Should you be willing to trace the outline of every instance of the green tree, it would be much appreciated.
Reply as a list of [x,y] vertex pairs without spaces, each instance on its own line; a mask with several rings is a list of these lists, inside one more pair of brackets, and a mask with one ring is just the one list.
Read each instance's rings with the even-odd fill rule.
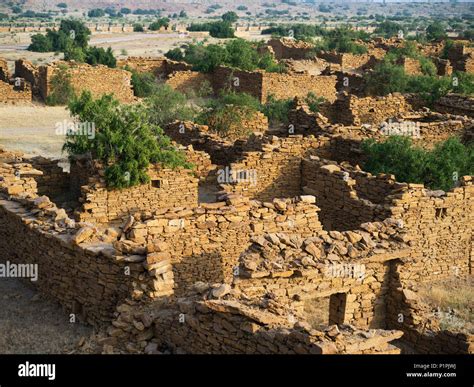
[[52,76],[50,86],[50,92],[46,100],[46,104],[53,106],[58,105],[66,105],[74,98],[75,94],[71,81],[71,77],[67,70],[67,66],[60,66],[55,74]]
[[167,18],[161,18],[156,21],[150,24],[149,27],[150,30],[155,31],[159,30],[163,27],[167,27],[166,28],[169,26],[170,20]]
[[92,18],[103,17],[104,17],[106,13],[105,12],[103,9],[95,8],[97,9],[93,9],[88,12],[88,17]]
[[36,34],[31,36],[31,44],[26,48],[30,51],[39,52],[48,52],[53,51],[53,47],[51,41],[45,35],[41,34]]
[[474,174],[474,145],[463,145],[458,138],[451,138],[439,144],[431,151],[414,146],[409,137],[393,136],[382,142],[377,142],[372,139],[362,142],[362,149],[368,159],[364,164],[364,170],[376,174],[380,173],[395,174],[397,181],[403,182],[423,184],[432,189],[450,190],[455,184],[453,175],[461,176]]
[[177,48],[176,48],[169,50],[165,55],[167,58],[176,61],[181,61],[184,59],[184,55],[181,49]]
[[117,62],[112,50],[111,47],[106,49],[97,47],[91,47],[86,50],[85,60],[88,64],[92,65],[96,65],[100,64],[105,65],[111,68],[115,68]]
[[374,95],[386,95],[395,92],[402,92],[406,89],[407,79],[403,67],[391,63],[387,61],[384,61],[376,65],[373,72],[366,75],[366,87],[369,92]]
[[222,21],[224,22],[219,22],[211,23],[211,25],[209,31],[210,35],[215,38],[233,38],[234,36],[234,30],[229,22],[228,22]]
[[69,105],[70,112],[78,121],[94,123],[96,130],[94,136],[84,135],[76,133],[68,134],[63,148],[70,156],[85,154],[90,154],[93,159],[100,160],[105,168],[105,177],[109,188],[125,188],[149,182],[147,169],[151,163],[159,163],[172,168],[180,166],[191,167],[185,160],[185,156],[173,147],[170,139],[165,135],[160,127],[150,122],[147,109],[141,105],[121,105],[110,95],[105,95],[94,101],[90,92],[84,92],[80,97],[73,100]]
[[443,40],[443,39],[447,38],[447,34],[446,31],[441,22],[437,21],[435,21],[427,27],[426,32],[426,33],[428,40],[433,41]]
[[231,11],[227,12],[222,15],[222,19],[224,22],[233,23],[237,22],[238,18],[239,18],[237,14],[235,12]]
[[163,127],[176,120],[194,120],[197,111],[191,106],[189,105],[185,95],[172,89],[169,85],[163,84],[165,85],[157,85],[151,96],[147,99],[145,103],[147,107],[150,120],[153,124]]
[[137,23],[133,25],[133,31],[136,32],[144,32],[144,29],[142,24]]

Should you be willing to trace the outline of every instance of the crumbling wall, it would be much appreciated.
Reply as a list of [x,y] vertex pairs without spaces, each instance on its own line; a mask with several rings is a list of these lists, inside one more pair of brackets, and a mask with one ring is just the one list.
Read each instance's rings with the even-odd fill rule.
[[[356,180],[346,171],[339,166],[334,164],[328,164],[327,161],[322,161],[318,159],[305,159],[302,163],[302,173],[301,171],[303,192],[318,197],[318,204],[321,209],[321,220],[326,230],[336,230],[341,231],[357,229],[362,223],[386,219],[389,214],[385,208],[379,204],[373,203],[368,199],[374,196],[366,194],[372,185],[367,184],[368,180]],[[357,185],[362,186],[362,192],[361,196],[358,195]],[[387,190],[387,185],[382,185],[381,190]]]
[[266,74],[263,70],[251,72],[249,71],[244,71],[222,66],[217,67],[211,75],[211,80],[212,86],[216,95],[225,90],[232,90],[236,92],[250,94],[260,101],[264,101],[263,80]]
[[63,168],[58,165],[58,160],[52,160],[41,156],[37,156],[28,160],[34,168],[44,173],[35,178],[37,185],[38,195],[45,195],[51,198],[54,198],[68,193],[70,184],[69,173],[64,172]]
[[204,73],[188,70],[190,71],[178,71],[171,73],[166,81],[166,83],[174,89],[180,92],[184,93],[188,93],[191,91],[198,93],[203,90],[206,85],[211,85],[209,75]]
[[21,79],[20,81],[20,85],[18,86],[4,82],[0,80],[0,103],[11,104],[20,104],[31,103],[32,99],[32,92],[31,88],[28,83]]
[[445,96],[440,98],[435,104],[434,109],[439,112],[443,113],[447,113],[457,115],[466,115],[470,117],[474,117],[474,98],[457,94],[449,94]]
[[317,138],[313,136],[305,137],[301,135],[291,135],[286,138],[265,138],[259,149],[255,149],[245,152],[240,160],[229,165],[229,170],[236,174],[234,181],[218,181],[226,192],[231,192],[261,200],[270,200],[274,198],[291,197],[301,194],[301,159],[306,153],[323,146],[328,142],[328,138]]
[[317,76],[304,73],[300,74],[272,73],[264,73],[262,83],[262,97],[261,102],[264,103],[271,94],[277,99],[285,99],[297,97],[304,97],[311,92],[317,96],[322,97],[332,103],[336,98],[336,86],[337,80],[336,76]]
[[416,292],[410,289],[416,289],[416,282],[401,280],[401,277],[407,278],[402,272],[409,270],[406,264],[397,263],[390,274],[390,279],[393,289],[387,301],[387,323],[389,328],[394,329],[398,329],[404,332],[403,341],[408,343],[416,353],[431,354],[474,354],[474,334],[470,334],[465,332],[459,332],[449,329],[442,329],[439,318],[440,316],[433,312],[433,308],[426,304]]
[[[309,236],[322,230],[317,214],[318,209],[314,204],[314,200],[288,199],[265,203],[251,201],[247,198],[237,197],[230,197],[226,202],[204,203],[197,207],[173,208],[157,211],[156,215],[141,222],[134,222],[127,237],[135,243],[147,246],[147,261],[151,264],[165,260],[171,260],[176,285],[175,294],[186,294],[197,281],[230,283],[233,278],[239,255],[250,245],[250,237],[270,232],[291,232],[297,235]],[[168,246],[172,247],[173,254],[169,253]]]
[[[306,238],[283,234],[268,234],[263,237],[254,238],[251,247],[240,257],[239,276],[235,278],[234,285],[238,293],[249,299],[260,299],[271,294],[272,298],[292,311],[295,317],[308,321],[326,315],[329,324],[352,324],[360,328],[386,328],[386,302],[390,294],[389,274],[391,269],[391,262],[408,256],[410,252],[406,244],[396,239],[404,233],[397,225],[395,219],[388,219],[383,222],[367,223],[361,225],[360,229],[342,232],[335,231],[315,233],[312,237]],[[306,310],[306,303],[330,296],[330,307]]]
[[98,98],[105,94],[113,94],[116,99],[123,103],[132,103],[135,99],[131,85],[131,72],[116,68],[111,68],[101,65],[93,66],[72,62],[57,62],[53,64],[39,67],[38,83],[39,94],[45,101],[51,92],[51,80],[63,65],[71,79],[71,83],[75,92],[79,94],[86,90],[91,92],[94,98]]
[[216,133],[210,132],[208,126],[196,124],[189,121],[177,121],[165,127],[165,132],[171,139],[179,144],[186,146],[192,145],[195,150],[206,152],[210,157],[213,163],[217,165],[225,165],[231,162],[239,156],[241,152],[241,145],[240,141],[234,142],[222,138]]
[[7,82],[9,81],[10,77],[10,75],[7,61],[1,58],[0,59],[0,81]]
[[82,204],[80,209],[76,212],[76,216],[79,220],[100,223],[119,221],[128,215],[135,212],[161,208],[198,205],[198,178],[193,175],[191,170],[180,168],[174,169],[162,168],[157,165],[150,167],[147,173],[150,178],[150,183],[122,189],[108,189],[101,168],[97,166],[92,167],[85,162],[76,161],[71,164],[71,176],[80,176],[72,179],[77,191],[77,184],[81,185],[79,200]]
[[178,71],[187,71],[191,70],[192,66],[186,63],[173,61],[163,57],[128,57],[128,58],[117,61],[117,67],[121,68],[128,67],[140,73],[152,73],[158,78],[165,79],[172,73]]
[[[168,345],[175,351],[197,354],[308,354],[379,353],[399,353],[398,349],[389,342],[402,336],[402,332],[374,330],[367,332],[349,328],[342,329],[334,328],[325,332],[312,329],[305,323],[291,324],[285,317],[233,300],[211,300],[207,301],[181,302],[175,307],[159,312],[154,322],[154,333],[159,345]],[[183,323],[176,323],[181,316],[185,316]]]
[[32,89],[34,94],[36,95],[38,91],[39,69],[29,61],[24,59],[20,59],[15,62],[15,77],[23,78],[24,79],[31,84]]
[[398,60],[397,64],[401,66],[404,70],[406,74],[411,75],[422,75],[421,65],[419,61],[416,59],[408,57],[402,57]]
[[[92,245],[79,246],[75,241],[74,232],[81,233],[63,211],[56,207],[43,196],[35,199],[16,201],[0,200],[0,254],[2,263],[10,262],[14,264],[36,264],[38,271],[37,282],[32,282],[42,293],[56,300],[78,318],[94,325],[103,323],[112,319],[116,304],[129,295],[132,281],[138,281],[138,272],[132,268],[130,276],[125,275],[126,261],[119,262],[109,244],[109,249],[102,243],[99,247]],[[37,211],[34,216],[30,211]]]
[[404,96],[398,93],[394,93],[383,97],[371,97],[359,98],[353,95],[342,96],[333,104],[332,111],[332,121],[348,125],[375,124],[379,124],[391,118],[395,118],[402,114],[411,110],[411,107]]
[[472,253],[474,214],[474,187],[471,176],[460,177],[459,186],[447,193],[426,190],[421,184],[410,184],[400,192],[394,193],[387,199],[391,201],[391,213],[402,220],[405,228],[409,231],[408,235],[413,251],[410,263],[406,265],[401,274],[401,281],[408,279],[418,281],[442,279],[456,274],[461,276],[472,273]]
[[296,41],[293,39],[270,39],[267,43],[272,49],[274,53],[276,59],[280,60],[283,59],[293,59],[297,60],[302,59],[307,59],[310,54],[311,54],[314,47],[312,44],[302,41]]

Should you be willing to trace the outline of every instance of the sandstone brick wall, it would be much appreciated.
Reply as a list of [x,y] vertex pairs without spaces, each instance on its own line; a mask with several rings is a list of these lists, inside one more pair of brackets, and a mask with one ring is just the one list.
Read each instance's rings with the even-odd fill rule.
[[333,104],[332,111],[332,119],[336,122],[342,123],[345,125],[379,124],[391,118],[397,117],[401,114],[410,111],[411,107],[403,95],[398,93],[394,93],[384,97],[371,97],[359,98],[353,95],[342,96]]
[[[314,159],[305,159],[302,163],[302,185],[304,193],[316,196],[321,210],[321,220],[325,229],[342,231],[356,229],[363,223],[387,218],[388,214],[385,208],[379,204],[370,202],[368,197],[372,198],[376,195],[367,194],[371,187],[367,184],[368,180],[359,179],[358,181],[352,178],[349,172],[343,170],[340,166],[333,164],[327,164],[327,161],[322,161],[318,158]],[[387,186],[382,185],[376,192],[385,193],[388,191]],[[359,196],[356,184],[362,186],[363,193]]]
[[210,79],[215,93],[217,95],[224,90],[232,90],[236,92],[250,94],[260,101],[264,101],[263,80],[266,74],[262,70],[253,72],[237,70],[227,67],[221,66],[216,68],[212,74]]
[[18,87],[13,84],[8,83],[0,80],[0,103],[11,104],[20,104],[31,103],[32,99],[32,92],[30,86],[23,80],[20,81],[21,85]]
[[[30,164],[22,162],[21,155],[13,155],[9,152],[6,152],[0,149],[0,191],[8,195],[23,195],[27,197],[34,197],[37,193],[37,184],[36,180],[42,172],[33,168]],[[12,159],[12,157],[16,158],[19,157],[19,160]]]
[[270,39],[267,43],[272,49],[274,53],[276,59],[280,60],[283,59],[306,59],[310,55],[312,51],[314,46],[310,44],[303,41],[296,41],[293,39]]
[[[383,222],[361,224],[360,229],[343,232],[334,231],[315,233],[310,237],[305,239],[283,234],[268,234],[263,237],[253,239],[254,243],[241,257],[239,275],[234,281],[235,289],[249,299],[258,299],[270,293],[280,304],[287,306],[300,319],[310,321],[313,313],[324,318],[331,324],[352,324],[360,328],[386,328],[386,312],[385,305],[390,293],[390,284],[387,278],[394,260],[407,257],[410,252],[407,245],[397,239],[396,235],[403,235],[403,231],[398,228],[394,219],[388,219]],[[319,308],[310,312],[305,309],[306,302],[329,297],[329,306]],[[344,271],[343,267],[352,268],[348,271]]]
[[191,70],[192,66],[187,64],[183,62],[176,62],[169,59],[165,57],[128,57],[128,58],[117,61],[117,67],[123,68],[127,66],[139,72],[146,72],[154,74],[157,78],[166,78],[172,73],[178,71],[187,71]]
[[472,259],[471,254],[473,241],[472,236],[473,230],[474,186],[472,182],[472,177],[465,177],[460,180],[460,186],[443,195],[424,189],[423,185],[410,184],[400,192],[391,194],[387,199],[391,205],[391,217],[396,216],[402,220],[405,228],[410,231],[408,235],[413,251],[411,256],[412,260],[401,276],[402,281],[408,278],[414,281],[418,281],[442,279],[451,276],[455,273],[462,276],[472,272]]
[[[324,332],[315,330],[304,323],[290,324],[286,318],[234,300],[208,300],[210,301],[182,302],[175,307],[160,312],[154,322],[153,332],[160,345],[171,345],[174,351],[199,354],[332,354],[355,353],[396,353],[400,351],[389,342],[401,336],[401,332],[376,330],[365,332],[349,328]],[[182,324],[176,323],[180,316],[185,316]],[[365,337],[372,337],[368,341]]]
[[347,53],[325,52],[318,53],[318,57],[332,63],[339,65],[344,70],[358,70],[368,68],[373,68],[379,59],[381,59],[384,55],[385,51],[380,49],[372,49],[370,53],[358,55],[354,54]]
[[20,59],[15,62],[15,77],[23,78],[30,83],[34,94],[36,95],[38,91],[38,86],[39,72],[38,68],[29,61],[24,59]]
[[[34,200],[10,201],[4,198],[0,199],[0,246],[2,263],[9,262],[19,264],[38,264],[38,282],[30,282],[37,287],[40,292],[56,300],[78,319],[94,325],[100,324],[111,320],[117,303],[130,294],[132,281],[138,281],[138,274],[132,267],[130,276],[125,275],[126,262],[117,260],[114,252],[102,242],[99,247],[92,245],[79,246],[73,241],[75,232],[79,231],[63,211],[58,209],[43,196]],[[32,216],[32,210],[36,210],[36,214]],[[55,227],[55,223],[63,226]]]
[[220,90],[231,89],[237,92],[246,93],[253,96],[263,103],[264,103],[271,94],[278,99],[284,99],[293,98],[296,96],[303,97],[312,92],[330,101],[334,101],[336,97],[336,83],[337,81],[335,76],[317,76],[304,73],[291,74],[281,73],[273,73],[265,72],[261,70],[253,72],[242,71],[219,66],[212,74],[211,81],[214,91],[218,94]]
[[220,127],[220,121],[212,116],[209,119],[209,129],[227,140],[233,141],[240,140],[244,141],[253,133],[263,133],[267,132],[269,128],[268,119],[264,114],[258,111],[253,112],[249,112],[237,106],[230,106],[229,104],[226,114],[230,114],[232,116],[239,117],[239,122],[228,125],[224,128]]
[[10,77],[10,75],[7,61],[1,58],[0,59],[0,81],[7,82],[9,81]]
[[131,72],[116,68],[111,68],[101,65],[93,66],[71,62],[57,62],[53,64],[39,67],[38,86],[40,96],[45,100],[51,92],[51,79],[58,70],[60,65],[64,65],[68,67],[67,71],[71,76],[71,83],[76,93],[79,94],[85,90],[89,90],[96,99],[104,94],[113,94],[116,99],[123,103],[132,103],[135,99],[131,85]]
[[223,189],[227,192],[231,192],[254,198],[260,200],[272,200],[273,198],[292,197],[301,194],[301,170],[300,172],[301,158],[312,149],[317,149],[329,140],[312,136],[304,137],[301,135],[291,135],[287,138],[280,138],[274,137],[266,139],[260,148],[244,152],[242,159],[229,165],[232,171],[243,171],[256,179],[243,179],[233,182],[228,182],[221,184]]
[[197,151],[203,151],[209,154],[212,162],[217,165],[225,165],[231,162],[241,153],[241,147],[239,141],[234,142],[224,139],[217,134],[210,131],[208,126],[196,124],[188,121],[183,122],[177,121],[168,125],[164,130],[166,135],[179,144],[186,146],[192,145]]
[[401,57],[397,64],[403,67],[404,70],[406,74],[411,75],[420,75],[422,74],[420,62],[416,59],[411,58],[407,57]]
[[175,207],[185,205],[192,206],[198,204],[198,178],[193,175],[192,171],[182,168],[172,169],[150,166],[148,173],[151,179],[150,183],[119,190],[107,188],[102,172],[95,167],[91,167],[83,162],[75,161],[71,166],[71,176],[80,176],[72,179],[74,184],[81,184],[79,201],[82,207],[76,212],[76,217],[82,221],[92,221],[98,223],[103,223],[119,221],[132,213],[140,211],[149,211],[162,208]]
[[465,332],[457,332],[441,328],[439,319],[433,312],[432,307],[426,304],[416,292],[409,289],[416,289],[416,281],[401,280],[401,273],[406,269],[406,265],[398,264],[390,274],[390,280],[393,284],[393,289],[387,301],[387,320],[388,326],[392,329],[398,329],[404,331],[403,340],[409,343],[417,353],[430,354],[434,353],[441,354],[474,354],[474,334],[470,334]]
[[195,71],[177,71],[170,74],[169,78],[167,79],[166,83],[174,89],[183,93],[188,93],[191,91],[199,92],[203,87],[204,85],[209,84],[210,86],[209,76],[208,74],[202,73]]
[[297,97],[304,97],[310,92],[312,92],[319,97],[322,97],[331,102],[333,102],[336,98],[336,86],[337,80],[335,76],[317,76],[306,74],[265,73],[262,82],[262,102],[266,102],[267,98],[272,95],[278,99],[285,99]]
[[437,75],[442,76],[448,76],[452,75],[453,71],[453,68],[449,60],[446,59],[434,58],[433,61],[435,63],[437,70]]
[[58,164],[58,160],[53,160],[45,158],[41,156],[37,156],[28,160],[32,165],[35,168],[43,173],[35,178],[37,186],[38,195],[45,195],[53,199],[64,194],[68,193],[70,184],[69,173],[63,171],[63,169]]
[[474,98],[468,96],[464,96],[456,94],[449,94],[446,96],[439,99],[435,104],[435,110],[439,112],[446,113],[461,115],[466,115],[470,117],[474,117]]

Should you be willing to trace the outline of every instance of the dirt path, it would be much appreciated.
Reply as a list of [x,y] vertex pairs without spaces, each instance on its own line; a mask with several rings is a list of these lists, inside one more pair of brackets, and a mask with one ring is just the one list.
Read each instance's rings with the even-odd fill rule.
[[70,324],[69,315],[61,309],[61,307],[48,300],[41,299],[34,290],[28,287],[17,279],[10,279],[0,278],[0,354],[56,354],[76,352],[83,352],[78,348],[78,343],[87,339],[92,332],[91,328],[79,323]]
[[61,149],[64,142],[64,136],[56,134],[56,125],[66,120],[70,120],[70,116],[67,110],[63,107],[52,107],[30,104],[32,105],[0,105],[0,145],[8,149],[21,151],[30,156],[41,155],[45,157],[60,158],[65,156],[61,154]]

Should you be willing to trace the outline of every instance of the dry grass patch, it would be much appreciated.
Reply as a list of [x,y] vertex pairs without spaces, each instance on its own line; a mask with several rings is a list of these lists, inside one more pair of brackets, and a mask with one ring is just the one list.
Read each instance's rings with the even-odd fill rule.
[[469,277],[466,279],[460,279],[456,278],[432,283],[423,284],[420,288],[418,292],[423,301],[432,306],[435,314],[440,321],[441,328],[460,332],[474,333],[474,277]]

